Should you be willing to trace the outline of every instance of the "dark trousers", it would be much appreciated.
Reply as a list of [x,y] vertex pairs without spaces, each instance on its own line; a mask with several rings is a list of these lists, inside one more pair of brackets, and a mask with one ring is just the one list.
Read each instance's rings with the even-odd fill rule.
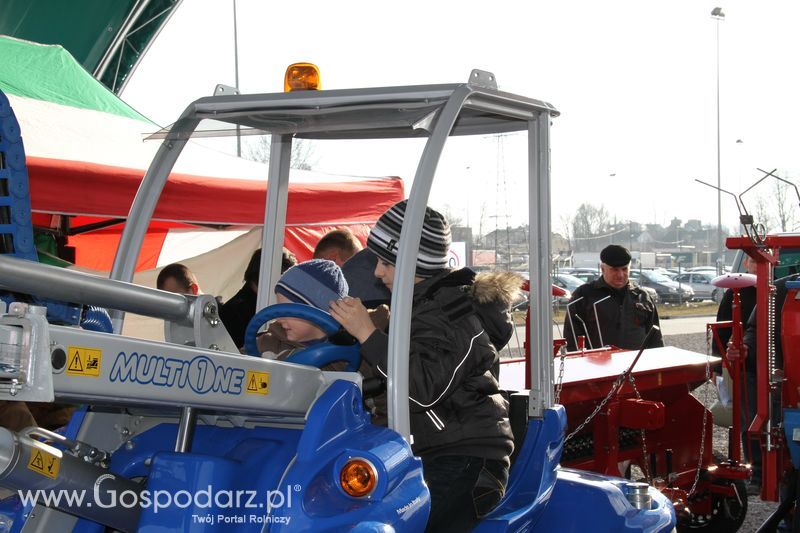
[[508,467],[505,461],[494,460],[467,456],[441,456],[429,459],[423,457],[423,471],[425,480],[431,494],[431,511],[426,531],[438,533],[443,532],[461,532],[470,531],[477,521],[491,511],[503,497],[508,479]]
[[747,403],[743,394],[740,399],[741,413],[740,418],[742,437],[743,449],[745,460],[751,464],[752,470],[752,475],[751,479],[754,484],[761,484],[762,458],[760,446],[758,439],[751,439],[746,431],[755,417],[757,404],[757,392],[756,388],[757,382],[755,372],[744,371],[744,382],[746,386]]

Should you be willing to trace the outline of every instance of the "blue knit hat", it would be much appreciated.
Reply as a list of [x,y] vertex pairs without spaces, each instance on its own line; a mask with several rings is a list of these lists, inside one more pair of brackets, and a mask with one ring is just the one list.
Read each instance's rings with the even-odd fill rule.
[[283,295],[293,302],[309,305],[325,311],[329,311],[329,302],[348,296],[349,287],[339,266],[331,260],[313,259],[296,265],[287,270],[278,281],[275,288],[275,293]]

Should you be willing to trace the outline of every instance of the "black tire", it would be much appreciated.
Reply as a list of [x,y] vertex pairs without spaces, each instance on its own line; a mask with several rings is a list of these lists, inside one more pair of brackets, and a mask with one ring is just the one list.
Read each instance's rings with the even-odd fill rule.
[[711,515],[700,515],[689,512],[683,520],[679,520],[677,527],[677,532],[730,533],[738,531],[744,521],[747,511],[747,495],[746,484],[744,480],[726,481],[716,481],[717,484],[733,484],[739,496],[725,497],[707,492],[698,495],[698,500],[707,497],[713,498]]

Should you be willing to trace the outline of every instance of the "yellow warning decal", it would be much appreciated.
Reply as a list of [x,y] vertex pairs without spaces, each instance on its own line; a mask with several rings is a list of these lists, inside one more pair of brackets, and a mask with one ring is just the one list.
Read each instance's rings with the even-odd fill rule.
[[68,361],[66,374],[77,376],[99,377],[102,358],[102,351],[98,349],[73,346],[68,346]]
[[52,479],[56,479],[58,475],[60,467],[60,458],[46,451],[33,447],[31,450],[30,458],[27,465],[28,469]]
[[246,392],[252,394],[269,395],[269,372],[260,372],[249,370],[248,369],[246,379]]

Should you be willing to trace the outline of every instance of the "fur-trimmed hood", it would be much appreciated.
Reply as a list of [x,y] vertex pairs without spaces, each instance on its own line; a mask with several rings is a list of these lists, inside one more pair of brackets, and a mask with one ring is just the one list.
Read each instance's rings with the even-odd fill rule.
[[470,289],[473,299],[476,312],[492,342],[498,352],[503,349],[512,337],[515,328],[510,309],[515,300],[519,298],[524,278],[518,274],[511,272],[483,272],[476,275]]
[[521,289],[525,279],[517,273],[513,272],[499,272],[482,272],[476,274],[471,290],[472,295],[476,302],[481,305],[492,304],[499,304],[505,307],[509,307],[521,297]]
[[[483,325],[492,343],[498,351],[507,344],[514,332],[514,325],[510,310],[512,304],[519,295],[524,279],[518,274],[511,272],[485,272],[477,274],[467,267],[456,271],[444,271],[436,276],[422,281],[415,289],[415,293],[424,298],[433,298],[441,289],[451,290],[456,289],[462,296],[466,293],[471,301],[470,306]],[[450,308],[462,313],[466,312],[467,307],[450,304]]]

